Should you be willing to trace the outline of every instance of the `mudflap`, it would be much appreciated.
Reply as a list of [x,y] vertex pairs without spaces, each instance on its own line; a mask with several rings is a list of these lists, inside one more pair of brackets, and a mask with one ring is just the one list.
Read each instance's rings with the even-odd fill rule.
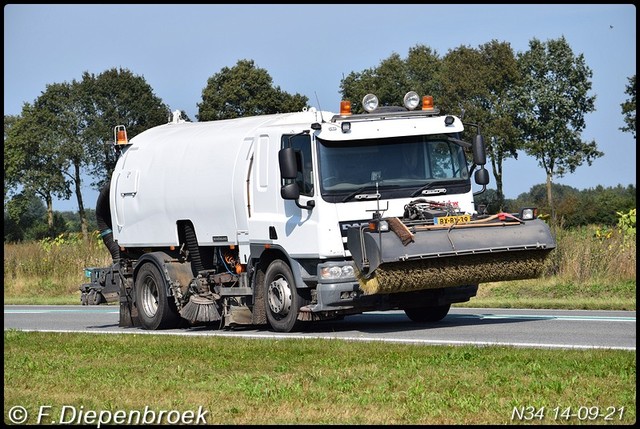
[[132,280],[131,278],[126,279],[120,276],[119,311],[119,327],[140,327],[141,325],[138,315],[138,310],[134,303]]
[[546,223],[538,219],[522,221],[513,218],[470,222],[451,225],[439,225],[432,223],[405,224],[393,217],[389,231],[380,232],[359,228],[351,228],[348,232],[347,246],[352,255],[357,268],[360,286],[365,294],[390,293],[449,287],[488,282],[537,278],[542,274],[545,260],[557,245]]

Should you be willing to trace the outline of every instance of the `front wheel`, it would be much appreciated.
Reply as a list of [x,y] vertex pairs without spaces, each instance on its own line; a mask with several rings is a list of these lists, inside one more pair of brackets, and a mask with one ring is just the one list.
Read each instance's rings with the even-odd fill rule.
[[173,328],[177,326],[180,320],[172,298],[168,297],[166,281],[156,266],[151,263],[145,263],[139,270],[135,283],[135,288],[136,306],[138,310],[139,319],[141,324],[144,329],[151,330]]
[[430,323],[437,322],[443,319],[448,313],[450,309],[451,304],[445,304],[447,305],[426,306],[420,307],[408,308],[404,309],[405,313],[413,322],[422,323]]
[[309,303],[308,301],[301,297],[297,290],[292,272],[288,265],[284,262],[280,260],[275,260],[269,265],[265,274],[265,301],[267,321],[274,330],[278,332],[290,332],[299,328],[301,323],[298,319],[298,313],[301,307]]

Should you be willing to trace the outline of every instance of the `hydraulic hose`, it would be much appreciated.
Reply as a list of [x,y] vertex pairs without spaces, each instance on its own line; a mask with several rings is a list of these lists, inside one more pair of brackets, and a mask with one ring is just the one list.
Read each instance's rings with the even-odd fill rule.
[[100,190],[96,205],[96,220],[99,231],[104,243],[111,255],[114,264],[118,262],[120,257],[119,245],[114,241],[112,230],[112,221],[111,217],[109,196],[110,190],[110,181]]
[[186,222],[184,226],[185,240],[192,264],[194,275],[197,275],[198,272],[204,270],[201,260],[201,258],[193,225],[189,222]]

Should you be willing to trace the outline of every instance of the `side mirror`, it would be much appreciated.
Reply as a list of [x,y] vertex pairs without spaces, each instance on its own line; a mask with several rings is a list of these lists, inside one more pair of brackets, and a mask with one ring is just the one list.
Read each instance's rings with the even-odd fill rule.
[[281,197],[285,200],[296,200],[298,199],[300,195],[300,191],[298,185],[295,183],[290,183],[283,186],[282,185],[281,192]]
[[291,147],[280,149],[278,154],[279,162],[280,174],[282,179],[296,179],[298,171],[295,150]]
[[490,179],[488,171],[485,168],[481,168],[474,173],[474,177],[475,181],[478,185],[484,185],[482,186],[489,184]]
[[486,153],[483,138],[481,134],[475,134],[472,145],[473,159],[474,164],[479,165],[486,165]]

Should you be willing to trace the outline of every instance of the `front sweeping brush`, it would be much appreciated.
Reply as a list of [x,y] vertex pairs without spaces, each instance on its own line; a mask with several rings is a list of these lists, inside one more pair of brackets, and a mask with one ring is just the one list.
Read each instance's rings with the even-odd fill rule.
[[544,272],[545,261],[556,244],[547,225],[539,219],[524,222],[508,214],[491,216],[485,219],[450,225],[440,225],[432,221],[407,225],[398,218],[386,218],[390,230],[385,232],[358,228],[349,228],[347,244],[356,265],[360,287],[365,294],[382,294],[451,287],[499,281],[519,280],[538,277]]
[[376,268],[374,276],[367,278],[361,274],[357,277],[361,288],[365,294],[381,294],[440,288],[499,281],[518,280],[539,277],[542,273],[549,250],[505,252],[498,255],[491,253],[415,260],[382,264]]

